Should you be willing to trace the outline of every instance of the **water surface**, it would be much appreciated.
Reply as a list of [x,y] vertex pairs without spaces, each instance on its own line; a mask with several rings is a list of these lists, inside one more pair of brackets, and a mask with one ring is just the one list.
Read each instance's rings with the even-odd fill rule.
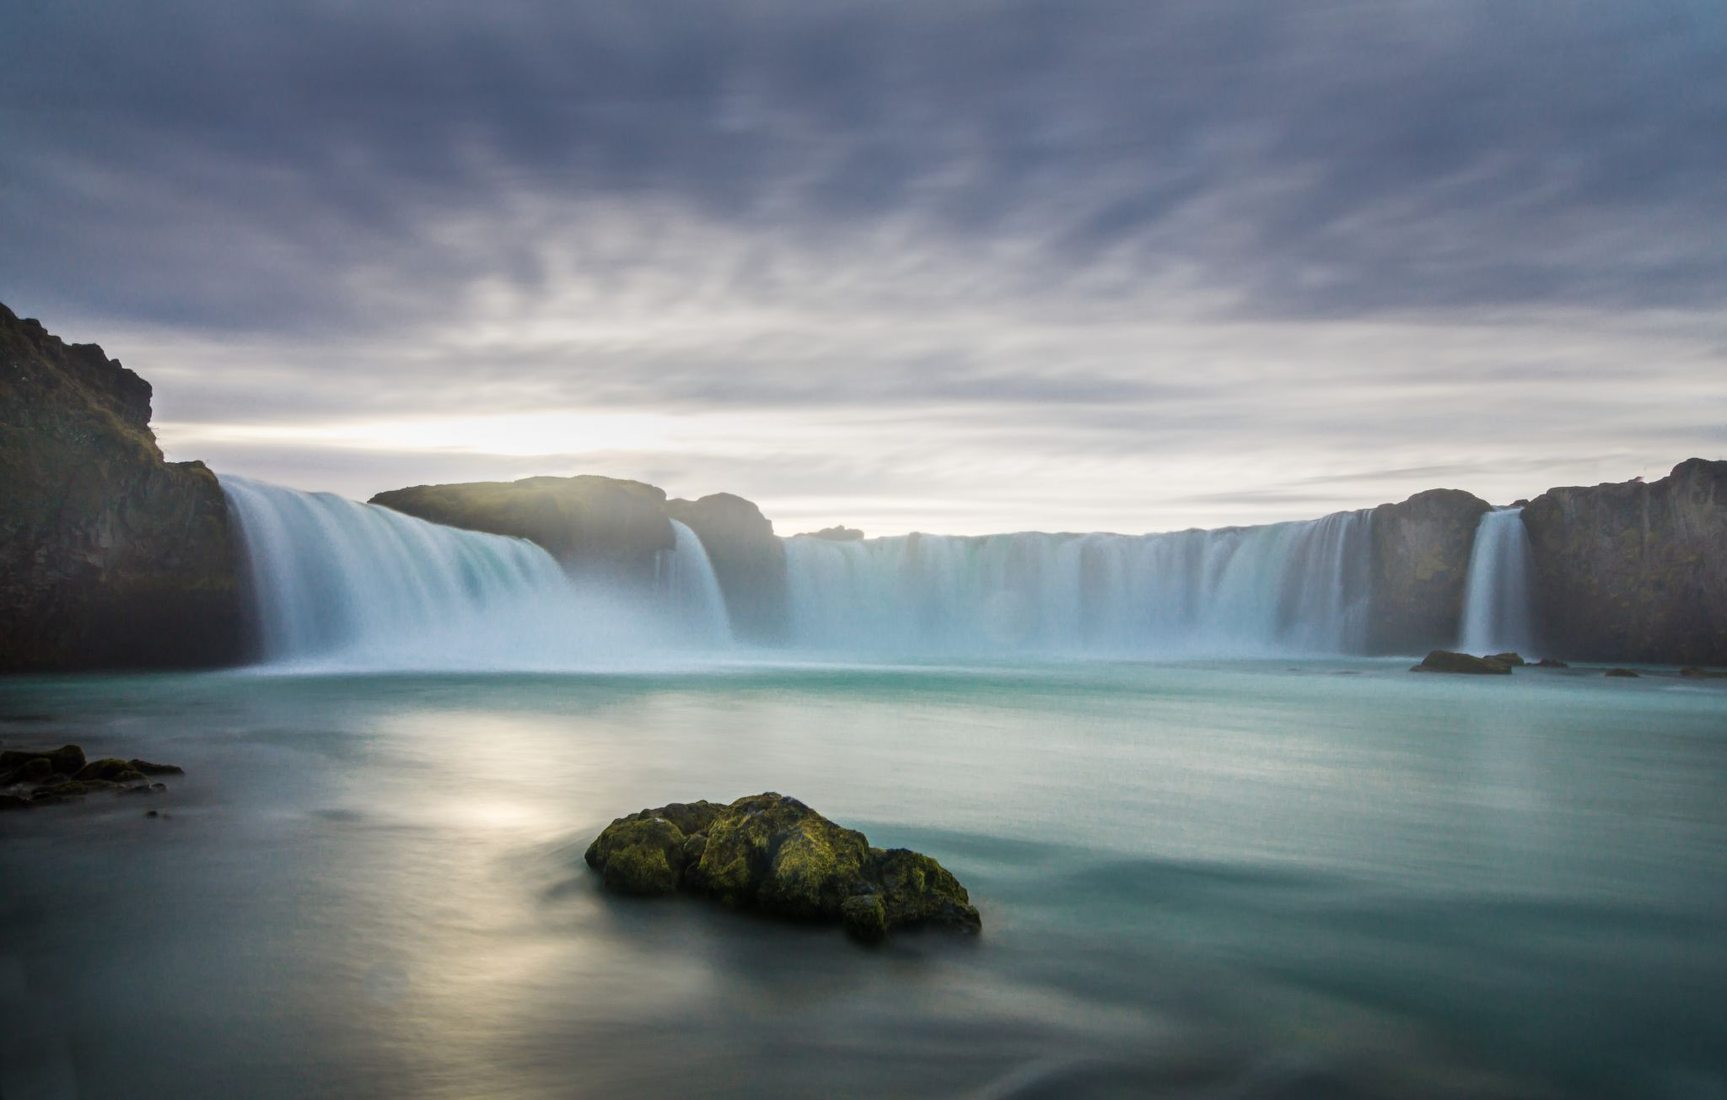
[[[0,817],[0,1096],[594,1096],[1500,1096],[1709,1097],[1726,1095],[1727,691],[1717,684],[1525,670],[1508,679],[1410,676],[1404,662],[1357,662],[729,667],[638,675],[272,676],[250,674],[10,680],[0,687],[0,735],[8,745],[80,742],[93,755],[137,755],[187,766],[150,820],[137,799],[104,799]],[[641,903],[602,895],[579,855],[612,816],[674,799],[725,799],[769,789],[794,794],[879,843],[933,853],[969,886],[986,924],[977,940],[913,934],[870,952],[830,930],[772,924],[680,900]]]

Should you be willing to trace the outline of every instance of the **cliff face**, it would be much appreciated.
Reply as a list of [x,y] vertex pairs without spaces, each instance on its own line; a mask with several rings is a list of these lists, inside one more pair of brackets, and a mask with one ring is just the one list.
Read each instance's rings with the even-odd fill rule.
[[1367,636],[1370,653],[1419,653],[1455,645],[1459,633],[1471,551],[1480,517],[1491,508],[1488,503],[1464,491],[1439,489],[1419,493],[1400,503],[1381,505],[1372,513],[1372,615]]
[[165,463],[149,428],[151,387],[93,345],[69,345],[0,305],[0,671],[215,665],[234,662],[244,654],[244,631],[233,541],[221,487],[202,463]]
[[1650,484],[1636,482],[1552,489],[1527,504],[1522,517],[1531,539],[1537,611],[1551,648],[1562,656],[1590,659],[1727,665],[1727,462],[1691,459],[1675,467],[1669,476]]
[[587,475],[572,477],[533,477],[513,482],[484,482],[411,487],[379,493],[370,501],[425,520],[466,529],[529,539],[548,550],[569,572],[643,583],[653,580],[656,554],[675,545],[663,490],[640,482]]
[[696,501],[674,500],[667,505],[670,516],[689,526],[703,543],[724,595],[733,630],[742,640],[771,641],[782,637],[787,617],[786,551],[772,524],[754,503],[726,492],[703,497]]

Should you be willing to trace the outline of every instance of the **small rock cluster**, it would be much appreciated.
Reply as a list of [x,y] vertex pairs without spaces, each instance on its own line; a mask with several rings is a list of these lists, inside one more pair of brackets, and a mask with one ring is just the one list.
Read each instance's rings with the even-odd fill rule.
[[[1471,674],[1509,674],[1513,668],[1532,664],[1514,651],[1482,656],[1446,650],[1433,650],[1419,663],[1411,667],[1411,671]],[[1691,666],[1678,669],[1677,676],[1687,679],[1727,679],[1727,672]],[[1644,674],[1635,669],[1620,667],[1609,667],[1601,674],[1608,678],[1639,678]],[[1533,663],[1531,667],[1554,669],[1566,669],[1570,667],[1566,661],[1545,657]]]
[[1471,674],[1509,675],[1513,667],[1524,665],[1526,661],[1517,653],[1505,653],[1478,657],[1465,653],[1443,650],[1433,650],[1419,663],[1411,667],[1411,671]]
[[152,776],[185,774],[180,767],[137,759],[104,758],[88,762],[83,751],[78,745],[65,745],[50,751],[10,750],[0,751],[0,810],[26,809],[42,805],[63,802],[92,793],[107,791],[129,794],[162,791],[166,785],[151,780]]
[[933,858],[908,850],[872,848],[862,833],[838,826],[796,799],[770,792],[738,799],[728,805],[702,801],[646,809],[613,821],[588,848],[585,858],[609,889],[636,895],[665,895],[681,891],[709,898],[731,907],[808,921],[839,921],[855,939],[877,943],[895,928],[930,926],[976,933],[982,925],[964,887]]

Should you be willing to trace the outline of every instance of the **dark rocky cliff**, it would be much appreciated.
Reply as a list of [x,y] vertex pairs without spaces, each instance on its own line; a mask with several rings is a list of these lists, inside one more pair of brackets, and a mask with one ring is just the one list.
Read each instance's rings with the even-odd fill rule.
[[1411,654],[1455,645],[1459,634],[1470,557],[1479,520],[1491,505],[1469,493],[1457,490],[1437,489],[1416,494],[1401,503],[1381,505],[1372,512],[1372,612],[1368,632],[1369,652]]
[[734,633],[746,641],[773,641],[783,636],[787,613],[786,557],[783,543],[775,534],[772,524],[754,503],[727,492],[703,497],[695,501],[675,500],[668,502],[669,515],[690,527],[702,542],[723,592]]
[[1537,608],[1545,640],[1557,655],[1582,659],[1727,665],[1727,462],[1692,459],[1677,465],[1669,476],[1652,483],[1632,482],[1552,489],[1528,503],[1522,515],[1531,540]]
[[370,501],[423,519],[460,528],[530,539],[549,551],[569,572],[644,583],[653,580],[656,554],[675,545],[663,490],[641,482],[586,475],[571,477],[533,477],[511,482],[480,482],[410,487],[378,493]]
[[244,651],[244,629],[233,542],[223,495],[214,475],[200,463],[165,463],[149,428],[151,386],[92,345],[69,345],[0,305],[0,671],[215,665],[236,661]]

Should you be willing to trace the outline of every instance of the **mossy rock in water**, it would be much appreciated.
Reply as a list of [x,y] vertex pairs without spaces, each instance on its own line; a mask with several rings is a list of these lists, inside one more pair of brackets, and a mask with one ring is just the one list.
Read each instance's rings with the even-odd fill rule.
[[68,744],[50,751],[8,750],[0,751],[0,775],[18,769],[38,761],[45,761],[52,772],[62,775],[74,775],[85,766],[85,756],[80,746]]
[[860,941],[877,942],[894,928],[928,925],[977,932],[982,923],[963,886],[933,858],[903,849],[887,851],[870,847],[864,834],[835,824],[798,800],[771,792],[742,798],[724,807],[710,803],[674,804],[616,819],[589,847],[585,857],[608,888],[635,894],[665,894],[681,889],[730,906],[798,920],[839,922]]
[[87,764],[75,774],[74,778],[80,781],[99,780],[114,783],[140,782],[145,780],[145,775],[133,766],[130,761],[116,758],[105,758]]
[[708,802],[689,804],[676,803],[656,809],[646,809],[614,821],[588,848],[584,861],[601,872],[606,887],[622,892],[647,896],[673,893],[679,886],[688,857],[686,853],[692,839],[685,831],[698,833],[722,808]]
[[742,798],[728,806],[709,826],[707,842],[698,862],[688,870],[689,887],[734,907],[754,908],[791,917],[814,918],[834,915],[847,897],[859,892],[870,847],[862,833],[838,827],[796,799],[770,793]]
[[1604,676],[1611,678],[1637,678],[1641,675],[1638,671],[1626,668],[1610,668],[1605,671]]
[[1478,657],[1464,653],[1442,650],[1432,650],[1419,664],[1412,666],[1411,671],[1471,674],[1485,674],[1502,675],[1510,673],[1512,665],[1498,657]]
[[134,758],[128,762],[133,769],[144,775],[184,775],[184,769],[175,765],[155,763]]
[[951,873],[930,857],[907,849],[893,849],[888,851],[874,850],[876,873],[882,885],[888,924],[893,927],[934,924],[980,930],[980,919],[976,909],[969,904],[968,894]]
[[45,752],[10,750],[0,754],[0,787],[7,787],[5,808],[13,809],[67,802],[97,792],[150,793],[166,789],[162,783],[150,783],[145,773],[147,768],[151,774],[184,774],[177,766],[114,758],[86,762],[83,751],[75,744]]

